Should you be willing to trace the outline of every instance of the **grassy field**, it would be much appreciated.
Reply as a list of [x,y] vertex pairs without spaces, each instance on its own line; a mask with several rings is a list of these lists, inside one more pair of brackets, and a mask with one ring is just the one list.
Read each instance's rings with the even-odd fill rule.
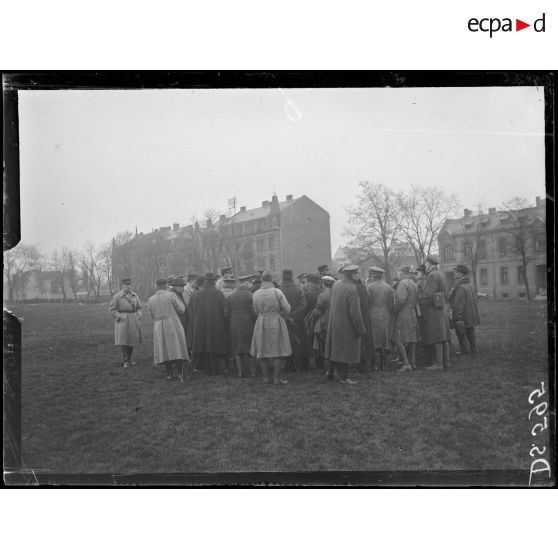
[[480,355],[454,357],[451,371],[398,373],[394,370],[360,375],[356,387],[322,382],[321,371],[287,374],[288,386],[263,386],[257,378],[244,379],[189,373],[184,383],[166,381],[163,368],[152,366],[151,319],[146,315],[143,321],[147,342],[134,353],[138,365],[124,374],[120,365],[120,350],[112,345],[112,322],[105,305],[18,305],[13,310],[23,321],[22,388],[22,430],[24,467],[47,473],[108,473],[274,471],[528,469],[530,464],[531,430],[527,397],[548,376],[546,302],[482,302],[479,334]]

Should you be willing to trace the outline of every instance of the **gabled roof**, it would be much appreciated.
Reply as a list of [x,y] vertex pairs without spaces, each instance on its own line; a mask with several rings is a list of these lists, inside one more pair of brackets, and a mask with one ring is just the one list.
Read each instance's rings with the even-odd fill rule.
[[[265,206],[238,212],[228,219],[228,223],[234,224],[268,217],[271,211],[271,202]],[[296,198],[288,201],[279,202],[279,208],[281,212],[289,208],[300,198]]]

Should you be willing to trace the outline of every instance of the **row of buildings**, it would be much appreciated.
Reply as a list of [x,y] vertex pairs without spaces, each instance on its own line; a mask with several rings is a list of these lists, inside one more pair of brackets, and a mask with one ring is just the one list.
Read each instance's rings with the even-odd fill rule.
[[[270,200],[263,200],[260,207],[249,209],[243,206],[231,216],[222,215],[205,222],[182,226],[178,223],[145,233],[138,233],[122,244],[112,241],[112,286],[103,285],[102,294],[106,295],[117,289],[121,278],[132,277],[137,292],[143,300],[152,294],[157,277],[175,274],[218,272],[223,266],[231,266],[236,276],[269,268],[278,280],[282,269],[289,268],[297,275],[302,272],[315,272],[320,264],[332,265],[333,270],[348,262],[345,250],[339,249],[331,261],[330,214],[305,195],[295,198],[290,194],[280,201],[274,194]],[[466,209],[460,219],[447,219],[438,236],[440,266],[450,287],[453,283],[453,270],[456,264],[465,263],[472,269],[478,291],[493,298],[508,299],[526,298],[528,283],[531,297],[546,294],[546,208],[544,199],[537,198],[535,206],[513,212],[490,209],[486,212],[476,212]],[[74,284],[72,289],[67,285],[63,296],[60,289],[61,277],[53,272],[43,271],[30,274],[25,286],[17,295],[17,299],[72,299],[72,294],[87,295],[81,284]],[[397,265],[416,265],[414,253],[403,245],[398,248]],[[359,262],[364,272],[368,266],[382,264],[375,255]]]
[[224,266],[231,266],[236,276],[269,269],[278,280],[283,268],[291,268],[296,275],[304,271],[316,271],[318,266],[331,263],[330,214],[305,195],[296,198],[289,194],[281,202],[276,194],[269,200],[262,201],[261,206],[252,209],[242,206],[239,211],[229,217],[222,215],[217,219],[208,219],[203,225],[198,222],[183,227],[178,223],[146,233],[139,233],[122,247],[113,242],[112,262],[115,282],[124,277],[133,277],[136,289],[141,298],[152,293],[154,283],[158,277],[174,274],[217,272]]

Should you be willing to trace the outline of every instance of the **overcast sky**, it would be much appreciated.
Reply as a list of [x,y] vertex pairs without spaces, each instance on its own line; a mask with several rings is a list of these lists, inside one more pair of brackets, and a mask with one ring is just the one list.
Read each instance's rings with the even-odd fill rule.
[[19,93],[22,226],[22,240],[46,251],[61,247],[79,248],[87,241],[106,242],[122,230],[148,231],[177,222],[184,226],[209,208],[227,214],[227,199],[237,196],[237,206],[259,206],[276,192],[281,200],[288,194],[309,196],[331,214],[332,251],[347,241],[342,235],[346,220],[345,208],[352,203],[361,180],[377,181],[394,188],[406,188],[413,184],[442,187],[458,194],[463,207],[497,206],[516,194],[531,200],[544,195],[544,98],[542,89],[529,87],[503,88],[307,89],[60,91],[23,91]]

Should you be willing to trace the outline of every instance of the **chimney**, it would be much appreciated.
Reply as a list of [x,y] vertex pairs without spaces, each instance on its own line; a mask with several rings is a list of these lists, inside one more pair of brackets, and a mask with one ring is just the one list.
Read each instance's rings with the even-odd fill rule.
[[291,194],[292,195],[287,195],[286,197],[286,201],[292,201],[293,199],[293,195]]
[[270,205],[270,202],[268,201],[262,201],[262,207],[266,207]]
[[180,227],[179,223],[173,223],[173,227],[172,225],[173,231],[178,231]]
[[464,209],[464,217],[470,217],[472,215],[472,211],[468,209]]
[[488,212],[489,212],[490,215],[492,215],[496,213],[496,208],[489,208]]
[[240,212],[245,212],[246,210],[246,206],[241,206],[240,208]]

